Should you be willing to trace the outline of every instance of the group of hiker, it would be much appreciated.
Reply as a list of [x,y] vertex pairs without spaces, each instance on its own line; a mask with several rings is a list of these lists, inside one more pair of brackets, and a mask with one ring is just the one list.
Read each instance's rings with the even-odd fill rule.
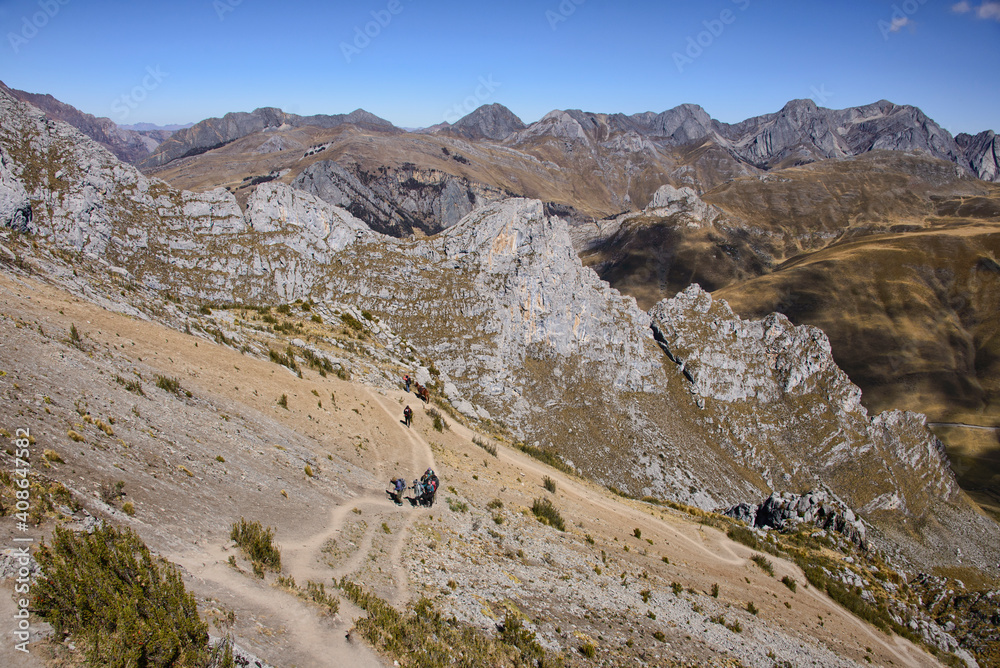
[[422,399],[425,403],[429,402],[429,388],[412,379],[408,374],[404,376],[404,383],[406,392],[410,392],[411,385],[415,386],[415,393],[418,398]]
[[[415,479],[412,484],[413,496],[406,498],[412,506],[421,506],[432,507],[439,484],[439,480],[433,469],[428,468],[419,480]],[[407,488],[405,479],[401,477],[396,477],[389,482],[393,489],[386,491],[396,504],[401,506],[403,502],[403,493]]]

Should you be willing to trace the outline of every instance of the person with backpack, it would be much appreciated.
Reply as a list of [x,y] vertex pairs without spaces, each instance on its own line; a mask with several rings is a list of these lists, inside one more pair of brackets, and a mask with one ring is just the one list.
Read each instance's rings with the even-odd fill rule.
[[410,389],[411,383],[412,382],[410,377],[407,373],[404,377],[404,381],[405,387],[406,392],[409,393]]
[[389,492],[390,497],[391,497],[396,505],[401,506],[402,504],[402,496],[403,492],[406,488],[406,484],[404,478],[398,477],[390,481],[390,484],[393,485],[393,490]]
[[408,429],[411,425],[413,412],[411,408],[407,405],[404,409],[403,413],[404,417],[404,421]]

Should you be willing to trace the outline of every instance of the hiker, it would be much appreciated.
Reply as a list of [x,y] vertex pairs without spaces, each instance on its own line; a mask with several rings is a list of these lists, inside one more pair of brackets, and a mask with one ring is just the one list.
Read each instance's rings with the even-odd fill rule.
[[403,413],[404,417],[404,421],[408,429],[411,425],[413,412],[411,408],[407,405],[404,409]]
[[396,505],[402,505],[402,496],[403,492],[406,488],[406,484],[404,478],[398,477],[390,481],[390,484],[394,487],[393,491],[388,492],[391,498],[392,498]]
[[407,373],[404,377],[405,389],[408,394],[410,390],[411,382],[412,382],[410,377]]

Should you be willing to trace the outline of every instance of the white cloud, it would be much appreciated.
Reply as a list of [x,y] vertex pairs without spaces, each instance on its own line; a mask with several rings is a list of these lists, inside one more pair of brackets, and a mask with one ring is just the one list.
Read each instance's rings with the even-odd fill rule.
[[1000,2],[983,2],[976,11],[977,17],[981,19],[991,19],[1000,21]]
[[904,27],[911,24],[910,18],[906,17],[894,17],[889,27],[889,31],[894,33],[899,31]]
[[976,17],[980,19],[991,20],[989,19],[1000,21],[1000,2],[993,0],[983,2],[977,7],[973,8],[968,1],[963,0],[951,6],[952,12],[963,14],[973,12]]

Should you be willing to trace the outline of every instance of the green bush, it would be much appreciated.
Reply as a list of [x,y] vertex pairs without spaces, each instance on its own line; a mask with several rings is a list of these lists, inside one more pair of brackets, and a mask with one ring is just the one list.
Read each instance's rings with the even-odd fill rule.
[[786,575],[780,581],[793,592],[796,592],[797,585],[796,581],[792,578]]
[[556,454],[552,452],[520,442],[514,442],[515,447],[526,454],[555,468],[566,473],[573,474],[574,472],[571,466],[567,464]]
[[35,555],[42,573],[33,591],[35,611],[52,624],[59,636],[71,634],[83,645],[90,664],[109,667],[144,666],[154,667],[204,665],[208,656],[208,627],[199,619],[195,598],[186,591],[177,568],[168,562],[154,557],[136,534],[127,528],[121,531],[106,525],[89,534],[79,534],[57,527],[52,538],[52,545],[43,545]]
[[540,498],[535,500],[531,508],[532,512],[541,522],[561,531],[565,531],[565,523],[558,510],[548,498]]
[[488,636],[471,626],[454,619],[444,619],[427,598],[420,598],[409,611],[400,612],[385,601],[345,578],[338,584],[346,597],[369,614],[354,621],[358,632],[380,652],[404,665],[415,668],[439,668],[443,666],[499,666],[515,668],[554,668],[562,665],[560,659],[549,654],[539,644],[532,633],[526,629],[516,615],[509,614],[495,637]]
[[179,394],[181,391],[181,387],[179,382],[177,379],[159,375],[156,375],[156,386],[161,389],[170,393]]
[[762,555],[756,554],[751,557],[751,560],[759,566],[763,571],[772,576],[774,575],[774,571],[772,562]]
[[231,528],[230,537],[242,550],[252,564],[278,572],[281,570],[281,561],[280,550],[273,543],[273,530],[270,526],[265,530],[257,520],[249,524],[242,516],[239,521],[233,524]]
[[553,479],[546,475],[543,479],[543,485],[546,490],[554,494],[556,491],[556,483]]

